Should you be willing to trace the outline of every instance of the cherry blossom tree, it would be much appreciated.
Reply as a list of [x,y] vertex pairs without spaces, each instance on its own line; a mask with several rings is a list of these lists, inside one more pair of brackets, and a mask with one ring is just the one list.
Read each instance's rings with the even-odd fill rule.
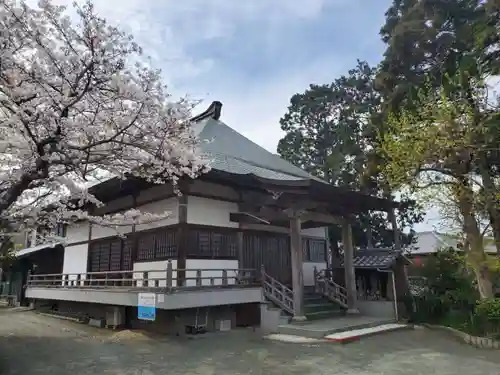
[[206,170],[206,164],[197,151],[196,140],[191,130],[189,119],[194,103],[188,99],[172,100],[161,80],[160,71],[150,68],[139,47],[129,35],[110,25],[97,15],[90,1],[80,6],[75,3],[71,18],[66,7],[53,5],[49,0],[41,0],[36,8],[16,0],[0,0],[0,221],[6,226],[41,224],[53,226],[58,222],[78,218],[110,225],[150,220],[167,215],[151,215],[134,210],[111,216],[92,217],[82,208],[87,204],[99,206],[101,202],[87,191],[88,183],[110,175],[121,178],[136,177],[154,183],[176,183],[181,176],[186,175],[193,178]]

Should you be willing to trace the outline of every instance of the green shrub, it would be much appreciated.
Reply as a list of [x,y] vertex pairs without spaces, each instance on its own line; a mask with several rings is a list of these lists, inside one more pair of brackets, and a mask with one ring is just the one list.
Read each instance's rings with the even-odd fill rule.
[[477,301],[476,308],[475,312],[477,316],[491,321],[496,321],[500,322],[500,298],[493,298],[489,299],[484,299]]
[[438,252],[426,261],[420,270],[420,275],[425,278],[425,286],[422,293],[411,298],[411,304],[406,300],[406,305],[411,305],[409,319],[415,322],[447,325],[462,330],[471,325],[476,307],[476,302],[479,296],[474,284],[474,278],[466,266],[465,259],[454,251],[445,249]]

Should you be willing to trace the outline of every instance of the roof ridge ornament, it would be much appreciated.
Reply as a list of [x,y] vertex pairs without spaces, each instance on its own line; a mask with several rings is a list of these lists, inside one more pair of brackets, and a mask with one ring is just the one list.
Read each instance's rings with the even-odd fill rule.
[[191,118],[192,123],[193,122],[198,122],[205,119],[210,118],[214,119],[215,120],[219,120],[221,115],[222,103],[219,101],[213,101],[209,107],[203,112],[198,115]]
[[272,195],[272,199],[276,201],[277,200],[282,196],[283,192],[284,191],[275,191],[267,189],[266,189],[268,193]]

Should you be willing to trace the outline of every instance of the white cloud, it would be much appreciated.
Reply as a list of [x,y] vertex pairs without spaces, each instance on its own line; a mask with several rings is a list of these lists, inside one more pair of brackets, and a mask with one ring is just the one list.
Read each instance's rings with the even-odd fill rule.
[[[175,0],[100,0],[94,2],[97,12],[111,23],[119,25],[134,35],[145,51],[163,71],[165,81],[171,85],[175,95],[184,95],[175,84],[181,83],[183,88],[190,95],[207,101],[201,105],[207,105],[213,100],[220,100],[224,103],[223,120],[233,127],[269,150],[275,152],[277,142],[282,135],[278,123],[279,119],[285,112],[290,96],[304,89],[311,81],[318,78],[318,72],[328,71],[330,80],[334,61],[318,68],[321,63],[313,63],[298,75],[291,77],[275,77],[269,81],[263,82],[254,89],[247,91],[236,83],[221,86],[228,88],[222,91],[217,87],[204,87],[197,84],[195,78],[209,74],[215,63],[210,57],[202,59],[193,59],[186,51],[189,45],[203,40],[229,37],[239,24],[258,19],[265,27],[257,31],[268,36],[269,44],[275,43],[279,27],[284,23],[313,18],[321,13],[327,4],[327,0],[254,0],[250,1],[200,0],[179,1]],[[348,0],[328,0],[328,6],[343,6]],[[52,0],[57,4],[71,6],[72,0]],[[32,5],[36,4],[36,0],[27,0]]]

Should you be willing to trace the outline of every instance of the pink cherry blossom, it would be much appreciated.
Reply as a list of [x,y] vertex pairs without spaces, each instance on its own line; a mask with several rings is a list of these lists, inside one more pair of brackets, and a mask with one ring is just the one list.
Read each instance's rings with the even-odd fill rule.
[[[104,225],[116,226],[161,219],[169,214],[155,215],[135,210],[118,214],[94,217],[81,207],[90,204],[99,207],[102,203],[88,192],[88,184],[110,176],[121,178],[132,176],[157,184],[176,183],[183,174],[193,178],[207,170],[206,163],[198,152],[197,143],[190,126],[191,111],[195,103],[185,98],[173,101],[162,81],[161,72],[150,67],[140,48],[129,35],[110,25],[96,14],[91,1],[82,6],[75,5],[76,17],[70,18],[64,7],[54,5],[48,0],[40,1],[36,9],[16,0],[0,0],[0,221],[28,226],[43,224],[50,227],[61,221],[84,219]],[[71,205],[75,198],[79,201],[77,205]]]

